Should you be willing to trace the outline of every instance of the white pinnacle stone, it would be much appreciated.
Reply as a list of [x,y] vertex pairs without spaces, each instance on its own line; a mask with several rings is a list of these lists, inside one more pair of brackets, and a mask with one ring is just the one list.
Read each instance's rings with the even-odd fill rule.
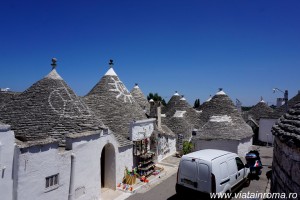
[[63,80],[61,76],[57,73],[56,69],[54,69],[46,76],[44,77],[46,78],[59,80]]
[[117,76],[117,75],[113,69],[114,68],[110,68],[106,73],[105,76]]
[[217,91],[216,95],[226,95],[226,94],[223,90],[218,92]]

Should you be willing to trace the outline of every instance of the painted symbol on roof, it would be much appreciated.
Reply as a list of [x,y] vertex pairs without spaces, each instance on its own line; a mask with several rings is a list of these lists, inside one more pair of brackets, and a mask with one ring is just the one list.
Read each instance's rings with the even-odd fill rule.
[[79,98],[73,94],[72,95],[66,87],[61,87],[56,89],[51,92],[48,98],[48,102],[51,107],[60,117],[73,118],[77,118],[83,116],[91,116],[91,114],[89,108],[82,102],[80,98]]
[[135,101],[130,93],[121,81],[119,80],[114,79],[114,77],[111,77],[111,81],[112,79],[113,83],[107,83],[113,86],[115,88],[113,89],[109,89],[109,91],[118,92],[118,96],[117,94],[116,99],[123,98],[124,102],[125,103],[129,102],[131,103]]

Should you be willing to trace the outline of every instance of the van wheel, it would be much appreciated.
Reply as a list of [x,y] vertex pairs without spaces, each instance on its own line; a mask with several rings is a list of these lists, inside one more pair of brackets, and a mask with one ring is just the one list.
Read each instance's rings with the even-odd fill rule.
[[245,180],[243,187],[249,187],[250,183],[251,183],[251,179],[250,178],[246,178],[246,182]]
[[182,192],[180,188],[176,185],[175,187],[176,193],[177,196],[180,197],[182,196]]

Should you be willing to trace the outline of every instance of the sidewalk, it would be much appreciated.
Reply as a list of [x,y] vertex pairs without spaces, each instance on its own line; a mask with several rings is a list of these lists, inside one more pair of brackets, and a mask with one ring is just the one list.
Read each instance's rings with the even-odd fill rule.
[[127,191],[122,190],[121,188],[117,188],[117,190],[106,189],[102,190],[102,196],[101,200],[122,200],[126,199],[133,194],[138,193],[143,193],[149,190],[157,185],[172,175],[177,172],[178,166],[180,159],[181,158],[176,157],[173,155],[166,158],[157,164],[156,163],[156,167],[163,168],[163,171],[159,174],[155,176],[153,175],[149,177],[148,176],[149,183],[145,183],[140,181],[141,180],[137,180],[137,182],[133,187],[133,191],[131,192],[127,190]]

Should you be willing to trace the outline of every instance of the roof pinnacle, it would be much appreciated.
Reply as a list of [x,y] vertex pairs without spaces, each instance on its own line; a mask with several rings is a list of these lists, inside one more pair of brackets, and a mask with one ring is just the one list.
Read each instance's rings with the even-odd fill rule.
[[56,58],[52,58],[52,62],[51,67],[52,65],[52,70],[56,68],[57,64],[56,65],[57,59]]
[[112,59],[110,59],[109,63],[109,67],[112,68],[114,64]]

